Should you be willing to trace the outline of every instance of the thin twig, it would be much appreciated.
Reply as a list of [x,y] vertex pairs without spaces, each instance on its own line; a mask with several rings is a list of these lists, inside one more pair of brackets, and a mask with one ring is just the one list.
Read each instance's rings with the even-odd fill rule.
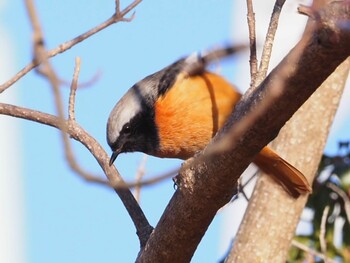
[[[5,103],[0,103],[0,114],[10,116],[27,120],[60,129],[60,124],[58,117],[50,114]],[[140,181],[125,182],[120,180],[112,180],[109,182],[101,178],[101,176],[89,174],[81,177],[87,181],[99,183],[115,189],[128,189],[136,187],[147,186],[151,185],[176,175],[179,169],[178,168],[168,172]],[[68,127],[67,131],[70,137],[83,144],[90,151],[97,161],[101,162],[105,160],[108,164],[109,160],[109,157],[100,144],[80,126],[76,123],[72,122],[68,122],[66,126]]]
[[144,180],[137,182],[139,181],[129,182],[125,183],[125,187],[121,184],[120,183],[119,187],[123,187],[132,188],[143,186],[154,185],[154,184],[169,178],[174,176],[178,173],[179,169],[180,168],[175,168],[177,169],[171,170],[169,171],[157,176],[151,177],[153,178],[145,179]]
[[[326,233],[326,225],[328,217],[328,215],[330,207],[328,206],[326,206],[323,211],[320,228],[320,231],[319,238],[321,250],[324,255],[326,255],[327,251]],[[324,262],[326,263],[328,262],[326,258],[324,258]]]
[[41,46],[44,44],[42,32],[40,22],[36,13],[36,11],[33,3],[31,0],[27,0],[25,1],[26,7],[26,9],[28,13],[29,19],[31,22],[33,29],[33,38],[34,48],[38,47],[36,46]]
[[73,77],[70,88],[69,102],[68,107],[68,117],[70,121],[75,121],[75,109],[74,104],[75,106],[75,100],[76,92],[78,85],[78,81],[80,69],[80,65],[81,61],[79,57],[77,57],[75,61],[75,67]]
[[318,14],[317,9],[316,9],[312,6],[308,6],[300,4],[298,8],[298,13],[304,15],[305,15],[314,20],[318,19],[319,18]]
[[336,185],[332,183],[327,183],[326,186],[331,189],[339,195],[343,200],[344,204],[344,208],[347,218],[349,225],[350,223],[350,199],[346,193],[345,191],[344,191]]
[[119,0],[115,0],[115,14],[120,14],[120,1]]
[[[266,93],[264,99],[257,104],[255,108],[246,113],[245,117],[236,122],[234,126],[227,133],[223,133],[222,137],[218,137],[216,141],[208,146],[204,151],[204,156],[209,156],[219,152],[224,152],[233,147],[235,143],[239,142],[239,138],[254,124],[259,117],[264,115],[268,110],[274,101],[284,92],[283,80],[288,77],[281,74],[279,78],[273,88],[271,88],[270,92]],[[251,93],[249,91],[243,96],[242,101]]]
[[[34,61],[39,61],[42,67],[38,68],[38,72],[42,75],[48,80],[53,91],[56,110],[60,124],[61,129],[62,133],[61,134],[63,142],[64,147],[64,151],[68,162],[74,170],[81,172],[82,169],[78,167],[74,157],[69,139],[67,135],[67,126],[65,121],[63,101],[61,94],[60,86],[60,82],[55,71],[50,63],[46,54],[47,52],[45,48],[44,42],[45,42],[39,19],[34,5],[33,0],[26,0],[26,5],[29,16],[29,19],[33,28],[33,39]],[[74,111],[74,103],[70,108],[71,111]]]
[[[273,88],[265,96],[263,100],[258,103],[254,109],[250,109],[250,111],[231,128],[234,132],[228,132],[205,149],[205,155],[211,155],[220,152],[224,152],[233,147],[235,142],[238,142],[240,137],[253,125],[260,116],[264,115],[274,101],[284,93],[284,81],[288,78],[288,74],[281,72],[280,76],[277,80]],[[259,71],[256,76],[254,83],[248,91],[243,95],[242,101],[252,93],[263,80],[266,76],[274,39],[277,28],[279,16],[285,0],[277,0],[274,7],[264,47],[262,58],[260,65]]]
[[328,263],[336,263],[336,261],[328,257],[320,252],[317,251],[296,240],[292,240],[292,242],[291,244],[295,247],[301,250],[306,252],[307,253],[320,258],[325,261],[326,259]]
[[[246,114],[246,116],[236,123],[232,129],[235,132],[229,132],[214,143],[208,146],[205,150],[205,155],[215,154],[215,152],[224,152],[233,147],[233,143],[239,141],[239,137],[255,123],[258,118],[264,114],[274,100],[283,94],[284,80],[288,78],[286,74],[281,74],[274,87],[255,108]],[[253,84],[249,90],[243,96],[242,100],[249,96],[263,80],[266,76],[271,55],[274,38],[277,29],[279,16],[285,0],[276,0],[269,26],[259,69]]]
[[[67,130],[66,133],[62,135],[63,142],[66,159],[70,167],[78,176],[82,177],[85,181],[98,183],[108,185],[109,187],[110,183],[109,182],[84,170],[79,164],[77,160],[73,151],[72,146],[67,135]],[[75,113],[75,105],[76,91],[78,87],[78,83],[79,75],[80,71],[81,61],[78,56],[75,61],[75,66],[70,88],[69,100],[68,107],[68,123],[72,125],[76,124]],[[57,99],[61,97],[60,93],[56,89],[55,95],[56,96],[56,105],[62,103],[61,99]],[[63,105],[60,106],[63,108]],[[63,134],[63,129],[62,132]]]
[[257,175],[259,171],[258,168],[250,177],[242,186],[243,188],[247,186]]
[[[50,114],[5,103],[0,103],[0,114],[10,116],[27,120],[60,129],[60,126],[58,117]],[[101,162],[105,160],[108,164],[109,160],[109,157],[100,144],[80,126],[76,123],[68,122],[67,126],[68,128],[67,132],[72,138],[81,143],[90,151],[97,161]],[[86,180],[86,181],[99,183],[115,189],[128,189],[132,188],[151,185],[176,175],[179,169],[177,168],[166,173],[137,182],[138,181],[125,182],[121,180],[115,180],[107,181],[96,175],[88,174],[82,178]]]
[[[89,79],[83,82],[80,81],[78,85],[77,89],[81,89],[90,87],[97,82],[100,78],[102,74],[101,71],[97,70],[95,74]],[[60,84],[65,87],[70,87],[71,83],[71,80],[68,81],[63,79],[60,79]]]
[[[129,184],[125,183],[119,173],[114,166],[109,166],[109,157],[100,144],[95,139],[76,123],[68,122],[66,125],[68,134],[74,139],[81,143],[88,149],[99,164],[109,180],[109,184],[115,189],[134,223],[140,238],[141,245],[143,246],[147,240],[152,229],[148,222],[148,221],[143,212],[137,203],[134,197],[128,188]],[[0,114],[25,119],[60,129],[63,127],[60,120],[57,116],[21,107],[3,103],[0,103]],[[162,178],[154,178],[138,183],[130,183],[131,186],[144,184],[145,186],[172,175],[167,174]],[[99,179],[96,177],[92,178],[84,177],[86,179],[101,183],[103,185],[108,185],[105,180]]]
[[258,72],[253,84],[254,87],[258,86],[266,76],[267,74],[268,69],[272,51],[274,40],[278,25],[278,23],[282,8],[285,2],[285,0],[276,0],[273,10],[265,41],[259,68],[259,72]]
[[243,196],[246,201],[249,202],[250,199],[245,192],[243,188],[240,188],[240,192]]
[[256,43],[256,39],[255,18],[255,13],[254,13],[252,0],[247,0],[247,18],[249,34],[250,50],[250,61],[249,59],[250,65],[251,84],[252,86],[257,73],[257,65],[258,63],[257,58]]
[[[74,102],[76,85],[74,83],[74,78],[71,86],[70,105],[69,111],[70,119],[67,123],[64,117],[64,109],[60,86],[60,82],[53,68],[48,60],[50,56],[48,55],[44,45],[44,39],[39,20],[32,0],[26,0],[26,4],[29,16],[33,29],[33,37],[34,41],[33,45],[34,53],[34,57],[33,61],[42,67],[38,68],[38,72],[47,78],[53,90],[56,109],[58,115],[55,120],[61,132],[66,158],[71,168],[84,178],[89,176],[79,165],[75,158],[68,136],[68,132],[69,128],[76,129],[80,128],[74,120]],[[150,225],[146,217],[131,193],[129,189],[116,189],[117,193],[124,204],[137,230],[141,246],[142,247],[145,245],[153,228]],[[95,139],[94,139],[85,132],[85,139],[89,139],[89,143],[81,141],[91,152],[97,160],[107,176],[111,184],[119,183],[123,183],[123,180],[115,168],[105,167],[107,166],[106,155],[102,148]],[[116,19],[123,20],[123,15],[119,13],[115,15]],[[78,78],[78,65],[75,68],[76,82]],[[92,147],[94,146],[99,149],[99,152],[92,152]],[[78,134],[79,138],[83,134]]]
[[[237,44],[235,45],[231,45],[224,47],[218,48],[204,52],[200,55],[200,59],[198,59],[197,53],[195,59],[186,65],[186,68],[183,69],[186,73],[192,76],[198,74],[204,70],[205,70],[208,65],[214,62],[219,60],[230,56],[236,54],[241,51],[247,48],[247,45],[241,44]],[[188,57],[188,59],[194,58],[193,57],[193,56]]]
[[[145,169],[147,160],[147,156],[145,153],[144,155],[141,162],[140,162],[139,166],[137,170],[136,177],[135,181],[138,183],[141,182],[142,179],[145,174]],[[135,186],[134,190],[134,194],[135,198],[140,205],[140,199],[141,187],[139,186]]]
[[[129,22],[134,18],[134,14],[129,18],[125,18],[125,16],[139,4],[143,0],[136,0],[133,2],[119,13],[116,13],[111,17],[102,23],[97,26],[78,36],[70,40],[59,45],[55,48],[47,52],[46,56],[49,58],[56,56],[56,55],[64,52],[79,43],[95,34],[113,24],[120,22]],[[0,93],[1,93],[11,86],[29,72],[35,68],[40,65],[40,61],[33,60],[10,79],[6,82],[0,85]]]
[[240,191],[243,195],[247,202],[248,201],[249,203],[250,197],[248,197],[244,190],[247,185],[256,177],[259,171],[259,169],[257,169],[250,177],[247,181],[242,184],[241,183],[240,190]]
[[[5,103],[0,103],[0,114],[10,116],[27,120],[60,129],[60,123],[58,117],[50,114]],[[103,162],[105,161],[108,167],[109,157],[100,144],[89,134],[75,122],[68,122],[66,126],[68,127],[67,131],[70,137],[83,144],[92,154],[98,162]],[[115,189],[127,189],[139,186],[146,186],[154,184],[175,175],[179,169],[177,168],[161,175],[152,177],[146,180],[130,182],[124,182],[120,176],[120,180],[110,180],[109,182],[96,175],[89,174],[83,177],[86,180],[106,185]],[[105,170],[101,164],[102,168],[108,176],[108,174]]]

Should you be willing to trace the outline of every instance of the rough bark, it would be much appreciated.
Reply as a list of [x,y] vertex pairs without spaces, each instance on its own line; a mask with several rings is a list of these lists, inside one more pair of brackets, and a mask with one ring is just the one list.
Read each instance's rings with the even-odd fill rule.
[[[235,240],[234,246],[226,262],[242,262],[241,258],[246,262],[286,262],[287,254],[300,216],[308,196],[295,200],[286,194],[284,190],[266,175],[262,175],[258,180],[243,220]],[[310,182],[314,179],[334,116],[336,112],[349,71],[350,65],[349,57],[323,84],[297,112],[281,131],[273,144],[277,152],[303,172]]]
[[[269,75],[256,90],[243,97],[242,101],[237,106],[230,119],[221,132],[215,138],[216,143],[210,144],[204,152],[185,163],[177,179],[178,188],[169,203],[164,213],[150,237],[144,249],[140,251],[137,262],[189,262],[197,246],[219,208],[229,201],[235,191],[236,181],[258,152],[275,137],[283,126],[297,110],[335,69],[342,62],[350,55],[350,32],[339,27],[337,23],[338,19],[349,21],[350,15],[349,2],[335,2],[327,7],[320,15],[322,22],[318,21],[310,34],[305,35],[297,45],[275,69]],[[249,126],[242,129],[242,125],[236,125],[245,121],[253,111],[255,120]],[[262,110],[257,112],[258,106],[268,99],[269,103]],[[221,144],[228,147],[216,147]]]

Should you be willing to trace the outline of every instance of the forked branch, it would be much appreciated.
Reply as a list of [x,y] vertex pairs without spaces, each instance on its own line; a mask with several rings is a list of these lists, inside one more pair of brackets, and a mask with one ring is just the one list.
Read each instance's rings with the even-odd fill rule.
[[[142,0],[136,0],[134,1],[124,9],[120,11],[120,5],[118,0],[116,0],[116,9],[115,7],[116,12],[108,19],[99,25],[76,37],[70,40],[59,45],[46,53],[46,58],[50,58],[62,53],[88,38],[113,24],[120,22],[128,22],[134,18],[134,14],[130,18],[126,18],[126,15],[132,11],[136,6],[142,2]],[[40,65],[40,61],[33,60],[16,74],[16,75],[6,82],[0,85],[0,93],[1,93],[11,86],[33,69]]]

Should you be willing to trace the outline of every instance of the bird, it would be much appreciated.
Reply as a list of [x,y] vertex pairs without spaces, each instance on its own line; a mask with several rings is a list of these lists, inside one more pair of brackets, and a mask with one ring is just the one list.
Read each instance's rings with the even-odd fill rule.
[[[162,158],[176,158],[185,160],[192,157],[206,147],[211,140],[224,124],[232,112],[242,95],[237,88],[220,75],[206,69],[208,64],[214,61],[237,52],[241,47],[230,46],[205,53],[196,53],[180,59],[166,67],[146,77],[132,86],[117,103],[112,110],[107,121],[107,141],[112,151],[109,165],[112,165],[120,153],[139,152]],[[310,193],[312,189],[304,175],[296,168],[290,164],[266,145],[257,155],[253,161],[259,168],[281,184],[288,193],[296,197],[302,194]]]

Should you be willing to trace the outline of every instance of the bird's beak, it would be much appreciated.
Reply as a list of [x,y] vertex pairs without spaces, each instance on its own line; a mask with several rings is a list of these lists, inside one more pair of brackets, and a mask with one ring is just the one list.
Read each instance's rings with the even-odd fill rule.
[[112,165],[114,162],[116,158],[117,158],[121,151],[121,148],[120,148],[116,150],[112,153],[112,154],[110,158],[109,165],[109,166],[113,166]]

